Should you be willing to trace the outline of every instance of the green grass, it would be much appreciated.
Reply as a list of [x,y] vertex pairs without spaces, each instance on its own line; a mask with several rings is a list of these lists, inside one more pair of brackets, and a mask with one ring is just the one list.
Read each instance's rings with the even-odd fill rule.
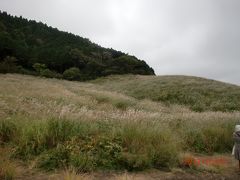
[[225,83],[221,82],[202,78],[186,76],[140,76],[126,75],[124,76],[111,76],[104,78],[100,78],[91,82],[100,85],[104,89],[116,91],[138,99],[149,99],[155,101],[165,102],[167,104],[174,104],[185,105],[191,108],[192,110],[201,112],[204,111],[240,111],[240,87],[238,86]]

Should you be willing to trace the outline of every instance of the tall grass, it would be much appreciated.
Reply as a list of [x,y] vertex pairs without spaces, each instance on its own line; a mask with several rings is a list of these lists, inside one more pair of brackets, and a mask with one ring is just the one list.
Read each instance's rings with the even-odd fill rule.
[[179,154],[183,152],[193,152],[209,154],[218,153],[227,153],[231,152],[233,143],[232,138],[232,134],[235,124],[239,124],[240,112],[202,112],[200,113],[192,111],[186,106],[174,105],[165,105],[160,102],[154,102],[150,100],[139,100],[116,92],[112,92],[102,89],[96,90],[100,86],[89,83],[81,83],[64,81],[52,79],[43,79],[36,77],[17,75],[0,75],[0,146],[9,147],[12,153],[12,157],[26,161],[37,161],[36,166],[48,170],[72,168],[77,172],[86,172],[98,169],[123,170],[133,171],[154,168],[170,168],[178,165]]
[[7,137],[4,135],[5,142],[14,146],[13,157],[25,160],[31,160],[37,158],[38,166],[47,170],[52,170],[59,168],[73,167],[79,172],[85,172],[97,169],[126,169],[130,171],[137,170],[142,170],[152,168],[170,168],[178,165],[178,155],[183,151],[188,151],[202,153],[223,153],[230,152],[232,145],[232,127],[231,123],[225,122],[221,124],[210,125],[199,128],[188,129],[185,123],[182,127],[178,122],[177,127],[173,125],[162,125],[157,122],[137,121],[139,122],[124,121],[117,124],[110,122],[97,121],[93,122],[81,121],[62,119],[49,119],[42,121],[38,121],[26,120],[19,124],[19,119],[8,121],[0,121],[0,134],[7,132],[10,125],[14,127]]
[[[106,128],[107,123],[96,122],[74,121],[62,119],[51,119],[33,123],[30,121],[26,121],[23,123],[18,123],[19,120],[11,121],[11,126],[13,123],[16,128],[9,138],[14,146],[15,147],[13,156],[22,159],[27,160],[38,157],[39,161],[39,166],[48,170],[52,170],[56,168],[73,167],[82,172],[97,169],[116,169],[141,170],[153,167],[157,168],[173,166],[177,161],[177,146],[176,141],[172,140],[172,137],[169,132],[161,128],[159,129],[151,125],[144,123],[137,128],[136,127],[137,123],[123,123],[119,125],[108,124],[110,128]],[[2,123],[6,125],[6,121],[0,121],[1,127],[9,127],[7,126],[2,126]],[[4,132],[6,130],[0,129]]]
[[190,129],[184,128],[184,131],[182,130],[181,134],[185,143],[185,149],[193,152],[204,153],[212,154],[215,153],[227,153],[231,152],[233,145],[232,137],[233,129],[234,125],[238,123],[237,122],[233,123],[234,122],[226,122],[222,124],[217,124],[220,122],[216,122],[214,123],[208,123],[203,127],[192,129]]

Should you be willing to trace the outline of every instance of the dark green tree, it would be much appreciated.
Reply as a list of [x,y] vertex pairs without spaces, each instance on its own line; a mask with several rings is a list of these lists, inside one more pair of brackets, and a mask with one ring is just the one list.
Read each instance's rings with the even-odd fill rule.
[[63,74],[63,78],[69,80],[76,80],[80,79],[80,72],[79,68],[73,67],[72,68],[65,70]]

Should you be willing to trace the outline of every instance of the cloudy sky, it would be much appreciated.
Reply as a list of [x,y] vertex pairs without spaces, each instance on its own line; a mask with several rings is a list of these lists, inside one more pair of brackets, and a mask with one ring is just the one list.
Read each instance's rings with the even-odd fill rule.
[[159,75],[191,75],[205,77],[240,84],[240,0],[0,0],[0,10],[6,11],[11,14],[25,17],[46,23],[61,30],[70,32],[87,38],[105,47],[111,47],[115,49],[123,51],[146,61],[155,71]]

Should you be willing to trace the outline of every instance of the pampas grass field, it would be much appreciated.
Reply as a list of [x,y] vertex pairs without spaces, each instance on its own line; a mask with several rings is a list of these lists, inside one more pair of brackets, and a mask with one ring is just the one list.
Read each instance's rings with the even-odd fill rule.
[[[200,112],[192,109],[189,104],[169,103],[152,98],[156,90],[152,94],[148,94],[143,98],[143,91],[140,98],[135,89],[142,85],[131,86],[132,90],[122,86],[124,80],[112,77],[88,82],[74,82],[21,75],[7,74],[0,76],[0,146],[10,148],[9,152],[11,159],[30,163],[34,162],[34,167],[49,171],[60,169],[73,169],[77,173],[99,170],[116,170],[139,171],[150,169],[169,169],[181,166],[180,154],[187,152],[204,154],[208,155],[230,153],[233,146],[232,135],[235,124],[240,122],[240,111],[216,111],[204,109]],[[225,85],[219,90],[214,90],[222,93],[223,89],[231,89],[230,85]],[[232,94],[237,93],[238,87],[234,85]],[[147,80],[143,75],[142,80],[146,84]],[[209,96],[203,103],[209,102]],[[214,101],[217,96],[211,95]],[[219,86],[224,84],[217,85],[216,81],[214,86]],[[212,102],[208,105],[213,107]],[[142,78],[138,75],[137,79]]]

